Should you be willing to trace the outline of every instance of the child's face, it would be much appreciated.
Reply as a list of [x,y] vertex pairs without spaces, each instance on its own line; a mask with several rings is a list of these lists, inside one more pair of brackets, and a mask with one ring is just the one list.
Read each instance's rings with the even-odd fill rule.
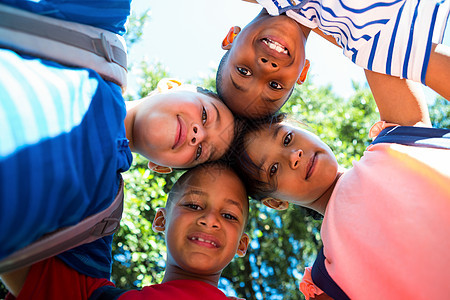
[[165,228],[168,257],[168,264],[173,264],[187,272],[206,275],[218,273],[231,261],[236,253],[244,247],[244,255],[248,242],[248,238],[244,232],[245,223],[248,216],[248,202],[245,190],[242,183],[234,173],[224,169],[215,168],[199,172],[185,183],[181,189],[179,199],[171,206],[167,212]]
[[290,202],[297,205],[306,206],[312,203],[322,195],[333,183],[337,176],[338,166],[336,159],[330,148],[315,135],[305,130],[295,127],[283,122],[283,123],[270,126],[252,134],[247,138],[246,145],[246,149],[251,159],[257,166],[261,166],[260,180],[271,184],[275,186],[276,190],[270,194],[271,197]]
[[221,89],[222,97],[229,108],[237,114],[252,118],[269,115],[279,110],[288,98],[301,72],[305,62],[304,44],[306,40],[297,22],[286,16],[273,17],[266,14],[259,16],[245,27],[236,37],[233,42],[226,61],[221,71],[222,75],[218,77],[221,81]]
[[175,91],[167,92],[151,96],[145,100],[136,115],[133,132],[134,140],[134,146],[137,150],[151,161],[159,165],[182,168],[188,168],[207,161],[216,160],[222,156],[229,147],[234,135],[234,119],[230,110],[218,99],[198,92],[194,90],[185,90],[180,88]]

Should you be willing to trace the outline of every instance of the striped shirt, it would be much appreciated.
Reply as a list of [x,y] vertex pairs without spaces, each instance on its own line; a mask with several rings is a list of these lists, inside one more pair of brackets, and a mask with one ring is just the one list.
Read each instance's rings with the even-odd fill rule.
[[450,0],[336,0],[332,1],[328,0],[257,0],[261,5],[265,7],[269,14],[274,16],[284,13],[306,27],[319,29],[326,34],[334,37],[343,50],[344,55],[357,65],[369,70],[425,83],[425,79],[432,43],[441,43],[445,29],[450,9]]
[[[64,226],[76,224],[82,219],[107,207],[113,200],[118,190],[121,173],[130,167],[132,158],[125,132],[124,121],[126,110],[120,87],[103,79],[94,71],[87,69],[68,68],[49,61],[22,57],[13,52],[0,49],[0,229],[0,258],[32,242],[44,234]],[[117,34],[125,34],[125,23],[130,12],[130,0],[102,0],[90,1],[68,0],[63,1],[51,0],[42,1],[30,0],[0,0],[2,3],[43,15],[105,29]],[[112,236],[108,236],[62,253],[58,257],[80,273],[93,277],[110,278],[112,259]]]
[[[126,110],[120,87],[104,80],[93,70],[64,67],[54,62],[31,58],[25,58],[10,50],[0,49],[0,229],[0,259],[32,242],[44,234],[62,227],[75,224],[84,218],[105,208],[112,202],[119,186],[120,174],[129,168],[132,158],[125,132],[124,121]],[[111,236],[93,243],[99,246],[83,251],[78,248],[71,253],[64,254],[81,272],[94,277],[109,277],[111,262]]]

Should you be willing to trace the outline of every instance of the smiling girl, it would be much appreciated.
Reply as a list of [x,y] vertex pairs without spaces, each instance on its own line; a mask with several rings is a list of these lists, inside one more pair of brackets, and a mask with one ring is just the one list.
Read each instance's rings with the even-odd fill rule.
[[[450,292],[447,273],[450,266],[448,251],[450,243],[445,237],[450,235],[450,150],[450,131],[446,129],[422,128],[428,124],[428,115],[405,105],[399,111],[386,111],[384,105],[379,105],[382,120],[374,125],[370,131],[370,136],[383,138],[397,132],[402,132],[400,139],[407,137],[409,133],[432,132],[433,136],[426,139],[418,137],[413,146],[386,141],[370,145],[360,160],[353,162],[353,167],[347,170],[340,169],[330,148],[315,135],[308,131],[283,120],[283,115],[252,126],[243,136],[237,147],[239,166],[244,175],[250,196],[271,208],[281,210],[287,208],[289,203],[311,209],[323,216],[321,235],[324,247],[312,269],[307,270],[301,287],[307,299],[314,298],[323,291],[334,299],[444,299]],[[417,288],[417,283],[432,289]],[[399,102],[403,102],[406,98],[399,97]]]

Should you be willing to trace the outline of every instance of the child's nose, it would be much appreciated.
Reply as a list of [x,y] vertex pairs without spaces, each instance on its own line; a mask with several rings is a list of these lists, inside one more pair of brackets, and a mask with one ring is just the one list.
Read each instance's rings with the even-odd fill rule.
[[300,160],[303,154],[303,151],[299,149],[298,150],[292,151],[290,154],[290,167],[293,169],[297,169],[300,163]]
[[206,213],[199,218],[197,224],[198,222],[198,225],[214,228],[218,229],[219,227],[220,229],[220,223],[218,218],[214,213],[208,212],[210,213]]
[[261,65],[265,68],[272,69],[276,69],[278,68],[278,64],[275,62],[270,60],[270,59],[263,57],[260,58]]
[[191,136],[190,134],[189,141],[190,145],[194,145],[194,146],[200,143],[205,139],[206,135],[204,128],[196,124],[194,124],[191,129]]

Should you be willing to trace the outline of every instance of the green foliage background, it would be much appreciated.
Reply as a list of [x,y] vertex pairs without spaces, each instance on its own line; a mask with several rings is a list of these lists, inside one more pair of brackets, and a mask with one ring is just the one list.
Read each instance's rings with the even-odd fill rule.
[[[247,255],[243,258],[235,258],[224,271],[219,287],[228,294],[249,299],[299,299],[303,297],[298,290],[298,284],[305,267],[311,264],[321,244],[319,231],[321,222],[308,217],[303,209],[294,206],[283,212],[272,211],[251,199],[250,221],[246,230],[252,240]],[[159,283],[163,277],[165,252],[164,237],[151,231],[151,224],[156,208],[164,205],[168,191],[179,176],[181,172],[165,175],[152,174],[146,167],[146,161],[136,155],[131,169],[124,174],[126,185],[126,206],[121,228],[115,237],[113,279],[118,286],[124,288],[136,288],[151,284]],[[353,160],[358,160],[369,143],[368,132],[370,128],[379,118],[376,106],[369,89],[354,83],[354,94],[348,99],[342,99],[334,94],[330,86],[316,86],[308,81],[300,87],[296,89],[288,102],[283,108],[293,119],[303,121],[306,125],[332,148],[341,166],[348,168]],[[143,85],[140,96],[144,95],[155,88],[160,77],[169,76],[162,65],[142,63]],[[431,117],[437,127],[448,127],[448,118],[450,114],[450,103],[443,99],[438,99],[430,108]],[[215,91],[214,80],[215,71],[211,69],[211,75],[197,84]]]
[[[303,209],[291,206],[286,212],[273,212],[252,199],[248,226],[246,231],[252,240],[247,255],[243,258],[235,258],[223,272],[220,286],[228,295],[243,297],[247,299],[298,299],[303,297],[298,290],[298,284],[305,267],[311,264],[321,244],[319,231],[321,222],[307,217]],[[150,172],[147,167],[147,161],[136,154],[131,169],[124,174],[126,194],[125,208],[120,230],[114,237],[112,279],[119,288],[137,288],[162,282],[166,249],[163,235],[153,232],[151,225],[156,209],[165,205],[167,193],[182,172],[163,175]],[[303,121],[315,133],[332,148],[340,164],[344,167],[349,168],[353,160],[358,160],[369,143],[368,132],[372,124],[379,119],[376,106],[368,88],[354,83],[354,94],[347,100],[335,95],[330,86],[317,86],[308,81],[295,90],[287,104],[281,109],[294,119]],[[171,76],[161,64],[143,62],[135,67],[142,70],[139,98],[154,90],[159,79]],[[429,108],[434,127],[450,128],[450,102],[439,97]],[[138,42],[142,34],[142,27],[148,15],[144,15],[131,17],[127,37],[128,47]],[[211,70],[211,76],[195,83],[215,91],[214,81],[215,71]],[[0,283],[0,297],[5,294],[5,289]],[[128,95],[127,99],[131,100],[132,96]]]

